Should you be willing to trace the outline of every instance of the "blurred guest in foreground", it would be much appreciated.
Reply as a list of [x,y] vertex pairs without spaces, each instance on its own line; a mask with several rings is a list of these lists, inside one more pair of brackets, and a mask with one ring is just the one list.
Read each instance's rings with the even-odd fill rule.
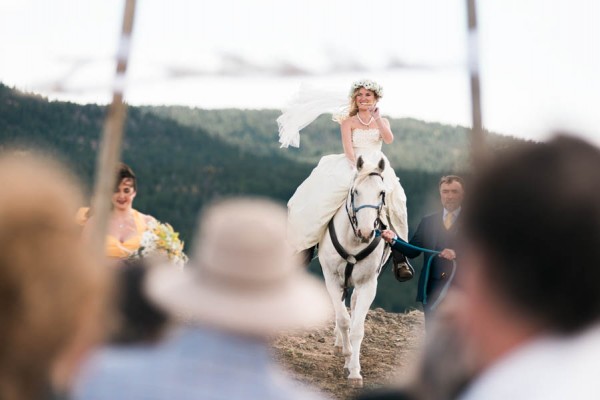
[[597,399],[600,392],[600,381],[596,378],[600,365],[600,269],[597,265],[600,259],[600,150],[582,140],[560,135],[547,143],[522,145],[510,150],[481,170],[470,190],[462,220],[463,238],[459,275],[460,289],[454,289],[442,305],[426,343],[423,360],[412,381],[401,390],[371,395],[363,399],[384,399],[397,394],[414,400],[447,399],[474,400]]
[[477,357],[477,377],[460,398],[465,400],[478,399],[492,400],[497,399],[599,399],[600,387],[597,372],[600,368],[600,207],[600,150],[581,140],[560,135],[548,143],[526,145],[504,156],[481,173],[470,194],[463,218],[463,227],[467,239],[461,259],[461,285],[464,290],[464,301],[458,315],[465,337]]
[[158,341],[167,328],[168,322],[168,316],[149,300],[144,290],[144,284],[149,271],[149,267],[144,259],[123,260],[123,265],[116,270],[117,292],[116,312],[117,322],[117,328],[111,338],[111,342],[115,344],[128,345],[143,343],[150,343]]
[[104,271],[92,262],[80,246],[79,231],[72,218],[81,199],[78,188],[71,176],[59,165],[34,154],[28,155],[0,155],[0,273],[0,399],[8,400],[52,399],[67,391],[73,374],[86,351],[98,340],[99,325],[104,296],[108,281]]
[[318,397],[282,375],[272,363],[269,353],[269,339],[285,330],[308,328],[325,321],[330,315],[329,300],[323,284],[307,274],[286,243],[286,213],[284,208],[266,200],[250,199],[226,200],[208,209],[202,217],[194,257],[186,269],[167,267],[158,268],[150,273],[146,288],[150,298],[171,315],[188,323],[178,332],[174,332],[160,345],[106,348],[90,359],[76,386],[75,398],[83,400],[100,399],[156,400],[161,399],[189,400],[194,399],[309,399]]

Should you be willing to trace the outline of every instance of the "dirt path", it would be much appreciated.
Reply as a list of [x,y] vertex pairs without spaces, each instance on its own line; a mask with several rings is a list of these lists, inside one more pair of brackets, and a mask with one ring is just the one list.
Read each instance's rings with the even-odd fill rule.
[[[414,362],[415,352],[423,336],[423,313],[415,310],[405,314],[386,313],[382,308],[369,311],[365,326],[365,334],[361,354],[361,364],[365,389],[377,388],[393,381],[406,373],[407,367]],[[335,399],[350,399],[357,394],[358,390],[350,388],[347,384],[346,373],[343,368],[344,362],[343,357],[334,355],[333,322],[330,327],[301,335],[284,335],[275,342],[275,354],[280,363],[298,379],[313,386],[320,388]]]

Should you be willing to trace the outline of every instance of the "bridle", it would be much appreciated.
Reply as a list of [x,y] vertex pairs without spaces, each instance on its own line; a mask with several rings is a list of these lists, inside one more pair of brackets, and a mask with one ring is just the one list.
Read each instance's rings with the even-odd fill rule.
[[[369,245],[356,254],[351,254],[347,252],[339,241],[332,218],[329,222],[328,227],[330,237],[333,245],[337,252],[346,262],[346,266],[344,272],[344,282],[342,288],[342,302],[344,302],[349,294],[349,283],[354,267],[357,263],[370,255],[379,245],[382,240],[381,236],[375,236]],[[381,199],[379,203],[375,205],[367,204],[356,206],[354,197],[355,189],[353,184],[346,202],[346,211],[356,238],[360,238],[358,231],[358,222],[356,216],[358,212],[363,209],[370,208],[377,210],[377,218],[374,224],[376,229],[387,229],[381,219],[381,212],[385,203],[385,192],[381,191]],[[373,172],[368,176],[379,176],[383,181],[383,176],[379,173]]]
[[[357,214],[359,210],[370,208],[377,210],[377,217],[374,223],[374,229],[387,229],[381,218],[381,212],[385,204],[385,190],[380,193],[381,199],[378,204],[364,204],[357,207],[355,203],[355,187],[353,186],[350,191],[349,198],[346,202],[346,211],[355,235],[359,239]],[[383,180],[383,176],[377,172],[372,172],[367,176],[377,176]]]

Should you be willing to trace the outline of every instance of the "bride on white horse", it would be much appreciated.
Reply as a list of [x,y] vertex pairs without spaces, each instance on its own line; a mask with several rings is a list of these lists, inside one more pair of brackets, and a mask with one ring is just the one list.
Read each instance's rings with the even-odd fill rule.
[[[345,366],[349,371],[348,381],[354,386],[362,386],[359,358],[364,331],[364,321],[376,293],[378,274],[391,252],[374,232],[386,225],[406,241],[408,232],[405,193],[387,159],[381,151],[382,143],[391,143],[394,137],[388,120],[380,116],[377,104],[383,93],[381,86],[371,80],[353,82],[350,93],[350,106],[345,115],[339,116],[344,154],[324,156],[307,179],[302,183],[288,203],[288,234],[290,243],[299,251],[307,252],[309,261],[313,246],[319,243],[319,257],[326,283],[336,313],[335,346],[345,357]],[[282,147],[299,146],[299,130],[325,112],[339,113],[339,101],[328,95],[314,100],[302,93],[278,120]],[[354,287],[351,303],[352,317],[347,311],[345,301],[350,286]]]
[[356,174],[356,162],[360,155],[366,163],[377,164],[382,157],[385,161],[386,167],[383,173],[386,193],[386,203],[383,209],[383,219],[387,226],[403,239],[407,239],[408,231],[406,201],[406,195],[387,159],[381,151],[383,142],[390,144],[394,140],[389,121],[381,116],[377,105],[383,94],[383,88],[372,80],[361,80],[353,83],[349,95],[349,102],[329,93],[299,93],[296,99],[278,120],[282,147],[299,146],[299,131],[323,113],[332,112],[341,126],[341,134],[344,154],[329,155],[322,158],[311,174],[298,188],[288,203],[289,219],[289,241],[297,251],[309,251],[312,255],[312,249],[322,238],[329,222],[344,202]]

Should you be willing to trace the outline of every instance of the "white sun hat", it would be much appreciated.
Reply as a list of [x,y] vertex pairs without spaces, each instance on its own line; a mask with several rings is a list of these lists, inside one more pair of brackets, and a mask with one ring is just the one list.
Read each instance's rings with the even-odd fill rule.
[[146,286],[147,293],[154,302],[170,314],[189,322],[252,335],[268,336],[287,330],[311,328],[326,322],[332,315],[331,303],[323,282],[309,274],[292,251],[286,240],[286,210],[281,206],[266,199],[238,198],[223,201],[209,208],[202,216],[192,259],[183,271],[177,268],[158,267],[149,274]]

